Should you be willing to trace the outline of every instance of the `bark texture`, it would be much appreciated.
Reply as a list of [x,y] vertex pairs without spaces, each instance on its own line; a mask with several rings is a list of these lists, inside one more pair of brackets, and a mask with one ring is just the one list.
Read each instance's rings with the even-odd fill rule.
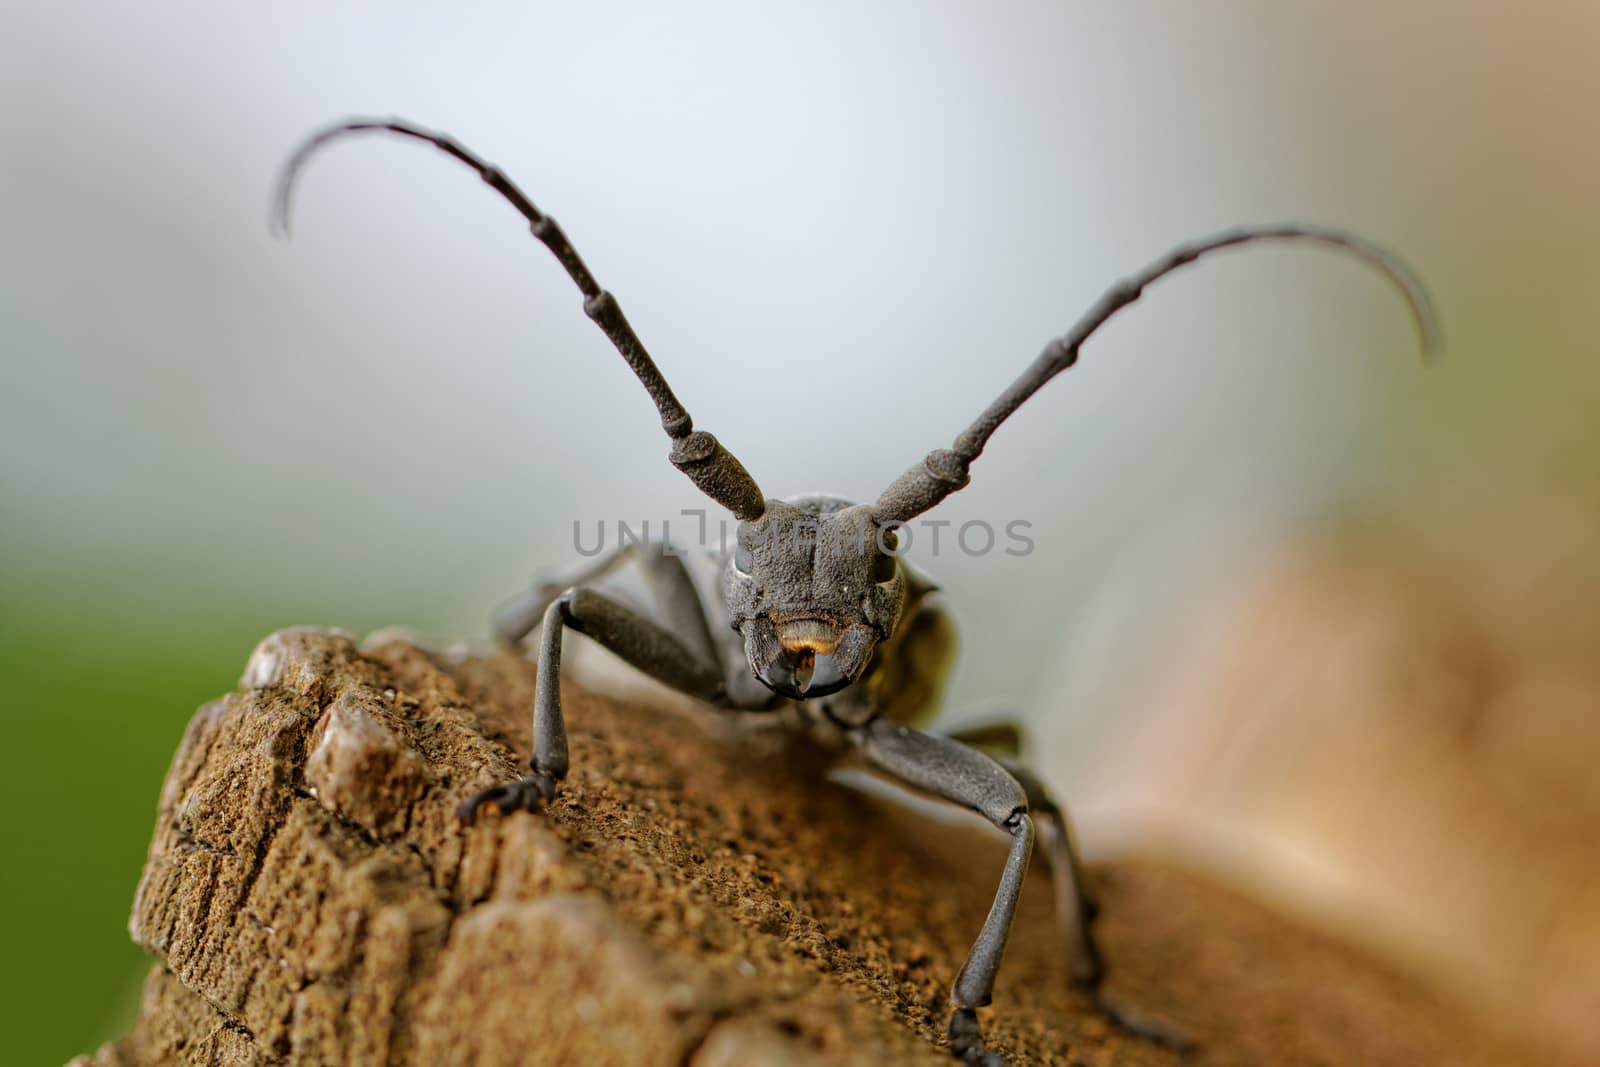
[[[528,749],[534,666],[514,655],[443,654],[390,637],[359,646],[339,634],[284,630],[259,645],[236,693],[198,710],[172,762],[132,920],[132,935],[155,956],[139,1021],[129,1037],[74,1062],[103,1067],[164,1064],[661,1064],[665,1065],[942,1063],[948,987],[988,908],[1005,855],[1001,835],[977,821],[945,820],[827,778],[825,758],[707,711],[600,697],[567,683],[573,770],[563,793],[543,814],[488,815],[467,830],[454,809],[475,790],[520,775]],[[1067,983],[1052,924],[1047,864],[1036,858],[993,1006],[981,1013],[990,1042],[1014,1062],[1069,1064],[1506,1064],[1518,1058],[1425,994],[1346,949],[1208,881],[1146,860],[1090,866],[1113,995],[1123,1006],[1175,1022],[1198,1044],[1186,1058],[1118,1031]]]

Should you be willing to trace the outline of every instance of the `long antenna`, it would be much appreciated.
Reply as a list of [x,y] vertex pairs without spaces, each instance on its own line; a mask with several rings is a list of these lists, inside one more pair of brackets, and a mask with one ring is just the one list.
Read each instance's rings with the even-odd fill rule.
[[995,430],[1049,380],[1075,363],[1082,344],[1119,311],[1140,298],[1147,287],[1166,275],[1214,251],[1263,240],[1303,240],[1330,246],[1358,257],[1384,274],[1403,293],[1416,324],[1425,363],[1441,348],[1440,332],[1431,301],[1418,276],[1395,255],[1360,237],[1341,231],[1297,224],[1238,227],[1174,249],[1144,269],[1110,288],[1068,333],[1049,342],[1028,368],[955,440],[951,448],[936,450],[903,474],[882,493],[873,510],[880,523],[904,522],[926,511],[970,482],[969,465],[980,455]]
[[296,180],[310,157],[329,142],[354,133],[374,132],[395,134],[427,143],[469,167],[528,221],[532,233],[554,254],[583,295],[585,313],[600,326],[648,392],[660,413],[661,423],[673,444],[668,458],[704,492],[743,520],[758,518],[765,509],[764,496],[751,474],[709,432],[693,430],[692,420],[635,333],[612,294],[601,287],[555,220],[537,209],[528,197],[503,173],[446,135],[397,119],[353,118],[332,125],[305,139],[287,161],[276,184],[271,222],[274,232],[288,237],[292,196]]

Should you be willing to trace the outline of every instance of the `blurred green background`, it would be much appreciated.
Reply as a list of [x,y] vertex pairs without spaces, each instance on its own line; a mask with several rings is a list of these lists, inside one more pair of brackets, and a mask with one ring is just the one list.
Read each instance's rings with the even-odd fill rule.
[[[7,748],[1,1012],[10,1063],[58,1063],[127,1027],[145,963],[124,929],[167,761],[194,706],[232,689],[253,643],[279,625],[408,626],[437,639],[482,636],[489,609],[537,568],[570,564],[572,522],[672,516],[701,502],[667,464],[653,413],[547,256],[470,176],[412,146],[350,142],[316,161],[303,184],[294,244],[270,242],[264,223],[270,177],[300,135],[345,113],[396,113],[449,130],[507,168],[564,225],[650,345],[692,412],[739,454],[773,495],[821,489],[867,500],[918,456],[945,441],[1111,281],[1176,242],[1237,222],[1295,218],[1354,227],[1405,253],[1436,290],[1451,355],[1423,374],[1401,305],[1379,280],[1335,256],[1280,248],[1230,257],[1161,285],[995,439],[972,484],[939,517],[1031,520],[1038,551],[1027,559],[920,558],[949,590],[965,631],[955,708],[996,701],[1032,710],[1046,739],[1103,713],[1091,701],[1061,708],[1063,674],[1138,661],[1136,643],[1111,656],[1084,631],[1113,570],[1162,574],[1206,564],[1195,548],[1311,514],[1367,509],[1400,515],[1441,483],[1550,481],[1590,499],[1600,465],[1600,387],[1591,326],[1597,278],[1600,18],[1592,4],[1398,3],[879,4],[762,12],[734,5],[483,4],[437,13],[416,6],[291,4],[254,12],[192,4],[100,6],[91,14],[23,0],[0,11],[0,638]],[[1146,589],[1134,614],[1160,615],[1160,589]]]

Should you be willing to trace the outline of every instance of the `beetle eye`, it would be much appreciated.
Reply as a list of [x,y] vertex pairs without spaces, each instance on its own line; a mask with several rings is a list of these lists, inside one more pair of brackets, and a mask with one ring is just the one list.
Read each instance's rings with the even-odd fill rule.
[[736,542],[733,558],[733,567],[742,575],[749,576],[753,569],[753,554],[749,546],[744,541]]
[[876,528],[877,549],[873,562],[873,580],[880,584],[891,581],[897,573],[897,556],[899,547],[899,538],[895,528],[891,526]]
[[897,572],[897,560],[895,556],[880,552],[875,555],[873,569],[873,580],[879,584],[891,581]]

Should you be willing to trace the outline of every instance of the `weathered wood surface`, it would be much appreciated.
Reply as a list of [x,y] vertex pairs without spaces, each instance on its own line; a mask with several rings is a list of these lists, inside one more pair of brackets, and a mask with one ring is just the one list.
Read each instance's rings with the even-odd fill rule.
[[[447,656],[392,639],[360,648],[343,636],[289,630],[267,638],[249,663],[240,692],[199,709],[172,763],[130,928],[156,958],[135,1031],[78,1064],[668,1064],[673,1065],[942,1063],[947,988],[987,909],[1005,853],[998,834],[981,824],[939,822],[825,778],[821,759],[736,730],[720,717],[603,698],[572,686],[568,706],[574,769],[564,794],[547,810],[459,825],[454,809],[472,791],[519,774],[527,748],[533,666],[514,656]],[[1506,1064],[1517,1059],[1420,991],[1347,950],[1209,882],[1154,863],[1127,861],[1090,867],[1114,995],[1125,1005],[1177,1022],[1199,1045],[1188,1060],[1220,1064]],[[1175,1064],[1178,1055],[1119,1032],[1067,985],[1051,924],[1047,865],[1036,862],[992,1007],[981,1014],[991,1042],[1015,1063]]]

